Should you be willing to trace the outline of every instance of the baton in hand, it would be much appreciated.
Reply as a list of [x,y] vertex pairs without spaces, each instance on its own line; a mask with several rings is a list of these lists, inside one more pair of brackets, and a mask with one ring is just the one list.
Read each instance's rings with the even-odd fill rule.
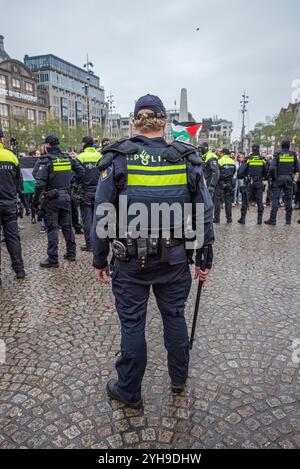
[[[195,332],[197,323],[197,319],[198,315],[201,296],[203,284],[203,283],[200,278],[199,280],[197,292],[195,307],[193,319],[191,334],[190,341],[190,349],[191,351],[193,347],[193,343],[195,339]],[[208,251],[208,246],[204,246],[200,269],[202,270],[200,271],[205,271],[207,263]]]

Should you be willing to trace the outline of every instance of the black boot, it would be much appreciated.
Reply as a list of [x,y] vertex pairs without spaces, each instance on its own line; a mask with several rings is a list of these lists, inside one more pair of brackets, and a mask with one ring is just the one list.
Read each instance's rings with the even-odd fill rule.
[[123,403],[128,407],[135,409],[141,409],[143,406],[143,400],[141,399],[137,401],[128,401],[122,397],[118,389],[117,382],[118,381],[111,379],[107,384],[106,388],[108,396],[112,399],[117,400]]
[[89,246],[83,245],[85,246],[81,246],[81,251],[86,252],[92,252],[92,248]]
[[262,225],[262,219],[263,219],[262,215],[259,215],[257,220],[257,224],[260,225]]
[[64,255],[64,259],[69,261],[71,262],[75,262],[76,260],[76,256],[73,256],[66,254]]
[[24,270],[16,272],[16,277],[18,280],[22,280],[26,278],[25,277],[26,275]]
[[241,217],[238,221],[239,224],[245,225],[246,222],[245,217]]
[[275,226],[276,224],[277,223],[270,220],[266,220],[265,222],[264,220],[264,224],[268,225],[272,225]]
[[49,258],[48,258],[44,261],[40,262],[40,267],[45,268],[57,268],[59,267],[59,263],[54,263],[49,260]]
[[185,391],[186,385],[186,383],[179,385],[180,384],[176,384],[172,382],[171,385],[171,389],[174,394],[180,394]]

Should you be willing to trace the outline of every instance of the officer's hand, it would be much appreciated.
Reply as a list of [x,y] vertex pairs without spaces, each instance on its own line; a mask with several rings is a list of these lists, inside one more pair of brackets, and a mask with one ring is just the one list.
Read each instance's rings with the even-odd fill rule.
[[103,269],[95,269],[95,274],[100,284],[104,285],[108,285],[110,282],[110,275],[109,268],[108,266]]
[[194,279],[200,279],[201,283],[202,281],[203,286],[205,285],[207,278],[208,275],[210,271],[210,269],[205,269],[205,271],[202,271],[201,268],[196,266],[195,271]]

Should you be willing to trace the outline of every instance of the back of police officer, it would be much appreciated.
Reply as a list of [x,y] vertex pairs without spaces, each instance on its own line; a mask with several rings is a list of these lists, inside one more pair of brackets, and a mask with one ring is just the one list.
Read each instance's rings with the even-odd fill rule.
[[263,202],[263,198],[264,186],[263,181],[267,176],[267,170],[265,160],[260,155],[260,149],[259,145],[253,145],[252,150],[252,154],[248,157],[246,162],[242,165],[239,171],[238,178],[243,180],[245,184],[241,187],[242,197],[241,217],[237,222],[241,224],[245,224],[250,201],[253,200],[257,203],[257,209],[258,215],[257,220],[257,224],[261,225],[262,223],[264,209]]
[[[139,408],[143,405],[141,393],[141,386],[147,360],[147,349],[145,337],[145,329],[147,306],[151,285],[163,320],[165,346],[168,353],[168,367],[173,392],[183,392],[188,375],[189,355],[189,339],[184,313],[185,304],[191,287],[191,277],[184,240],[173,235],[168,238],[164,238],[160,221],[157,238],[151,237],[148,229],[141,225],[145,232],[137,239],[132,239],[130,230],[125,239],[119,232],[119,241],[115,242],[117,259],[112,278],[112,285],[121,326],[121,352],[116,364],[118,379],[109,381],[107,388],[108,395],[134,408]],[[96,193],[96,214],[92,229],[94,258],[93,263],[100,283],[108,283],[108,267],[109,239],[99,237],[99,226],[105,215],[107,203],[113,204],[119,216],[138,203],[148,208],[147,213],[155,206],[165,202],[168,206],[176,202],[182,208],[185,202],[193,204],[194,209],[197,202],[205,204],[205,243],[210,247],[206,271],[199,270],[202,247],[197,252],[196,277],[205,280],[212,265],[212,245],[214,241],[213,224],[213,208],[212,201],[204,182],[201,158],[197,156],[195,147],[177,142],[169,147],[163,138],[166,121],[166,111],[159,97],[148,95],[137,100],[134,115],[134,124],[140,135],[129,140],[117,143],[105,148],[100,165],[102,171]],[[127,196],[126,210],[119,209],[119,196]],[[172,233],[176,223],[173,219]]]
[[220,171],[218,163],[218,159],[217,155],[210,151],[207,143],[203,143],[200,147],[200,151],[205,164],[204,169],[204,174],[209,192],[213,196],[220,177]]
[[220,217],[222,203],[224,200],[227,223],[232,223],[232,196],[234,188],[233,179],[236,172],[236,166],[234,160],[230,157],[230,153],[228,149],[223,149],[220,157],[218,161],[220,171],[220,175],[218,183],[215,190],[214,199],[214,208],[215,212],[214,219],[214,223],[220,223]]
[[1,130],[0,132],[0,233],[2,225],[6,244],[11,260],[12,267],[16,274],[17,279],[23,279],[25,275],[20,239],[18,231],[17,218],[17,196],[22,193],[23,185],[23,181],[18,158],[14,153],[4,148],[4,136]]
[[83,138],[84,147],[82,152],[77,156],[77,160],[80,162],[84,169],[84,176],[81,181],[80,198],[80,208],[82,217],[85,240],[86,245],[81,247],[81,250],[91,252],[92,250],[91,246],[90,233],[92,225],[94,213],[94,207],[95,195],[100,173],[98,163],[101,158],[101,154],[94,148],[94,139],[88,136]]
[[79,162],[71,158],[68,154],[62,153],[58,146],[59,142],[57,137],[51,135],[46,138],[45,144],[47,153],[43,158],[43,163],[38,170],[36,174],[36,188],[34,200],[36,206],[43,198],[43,210],[45,218],[48,240],[48,248],[47,252],[48,256],[46,260],[40,263],[40,266],[46,268],[59,267],[58,258],[58,229],[61,228],[66,242],[67,250],[64,258],[73,262],[76,258],[76,244],[71,222],[71,209],[70,188],[72,173],[72,169],[80,180],[84,174],[84,170]]
[[270,165],[269,172],[269,176],[271,180],[271,186],[272,190],[271,201],[272,206],[271,209],[270,219],[264,222],[265,224],[272,225],[276,225],[280,197],[283,194],[286,212],[286,224],[291,225],[292,213],[293,179],[294,175],[299,172],[299,164],[296,153],[290,150],[290,141],[286,140],[282,142],[282,150],[274,155],[274,157]]

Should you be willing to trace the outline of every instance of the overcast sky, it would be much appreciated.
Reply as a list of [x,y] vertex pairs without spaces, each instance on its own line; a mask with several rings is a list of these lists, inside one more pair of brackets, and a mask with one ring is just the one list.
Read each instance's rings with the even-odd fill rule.
[[175,99],[179,104],[180,88],[187,87],[189,108],[197,120],[214,115],[233,120],[235,132],[240,131],[241,120],[239,116],[240,96],[245,88],[250,97],[247,125],[252,127],[256,122],[276,113],[291,100],[293,80],[300,78],[300,41],[299,36],[300,0],[93,0],[25,0],[1,0],[1,19],[0,34],[5,35],[5,49],[12,57],[22,60],[25,54],[32,55],[52,53],[79,66],[83,66],[87,51],[107,95],[111,90],[115,98],[116,111],[125,116],[131,111],[136,98],[149,92],[161,96],[167,108],[173,108]]

